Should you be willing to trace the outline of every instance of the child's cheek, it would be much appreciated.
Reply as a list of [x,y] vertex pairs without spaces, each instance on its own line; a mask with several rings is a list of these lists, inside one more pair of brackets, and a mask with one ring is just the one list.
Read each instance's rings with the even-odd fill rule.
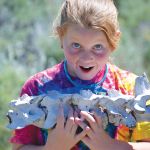
[[102,59],[102,58],[106,58],[108,55],[105,51],[104,53],[96,54],[95,56]]
[[77,49],[72,48],[68,49],[69,54],[73,55],[77,55],[79,52],[79,50]]

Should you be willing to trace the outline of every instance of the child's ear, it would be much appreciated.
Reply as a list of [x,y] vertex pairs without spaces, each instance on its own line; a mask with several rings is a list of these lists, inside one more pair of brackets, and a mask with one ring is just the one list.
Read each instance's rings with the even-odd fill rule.
[[118,45],[120,38],[121,34],[120,30],[117,30],[117,31],[114,36],[115,36],[116,42],[115,44],[114,42],[114,46],[110,46],[111,51],[114,52],[116,49]]
[[120,30],[117,30],[116,35],[115,33],[116,37],[120,38],[121,34]]

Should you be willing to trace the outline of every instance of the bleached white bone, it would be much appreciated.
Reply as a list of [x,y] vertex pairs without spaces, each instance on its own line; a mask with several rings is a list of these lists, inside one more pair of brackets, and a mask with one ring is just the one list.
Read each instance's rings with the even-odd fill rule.
[[[60,104],[62,104],[64,108],[64,114],[66,118],[69,111],[69,108],[67,106],[69,105],[69,101],[71,100],[71,96],[73,95],[69,94],[62,94],[56,91],[52,91],[48,93],[49,94],[45,96],[41,102],[41,106],[45,108],[47,111],[44,124],[43,127],[43,128],[47,128],[46,129],[54,126],[56,122],[57,114],[58,116],[59,108]],[[67,104],[68,102],[68,105]]]
[[12,110],[8,111],[8,117],[10,121],[8,128],[15,129],[21,128],[31,124],[35,125],[39,127],[48,129],[53,127],[56,123],[56,119],[59,111],[59,105],[61,104],[64,109],[64,115],[66,119],[69,112],[70,106],[77,107],[79,110],[88,111],[86,112],[95,111],[102,117],[104,129],[108,123],[112,123],[117,126],[120,124],[123,124],[129,127],[134,127],[136,124],[136,122],[143,121],[150,121],[150,116],[149,106],[146,106],[146,102],[150,99],[150,84],[145,74],[144,76],[137,77],[134,89],[135,91],[135,96],[124,95],[119,92],[115,90],[108,90],[108,95],[106,96],[93,94],[90,90],[83,90],[78,94],[62,94],[57,91],[51,91],[47,94],[36,96],[31,96],[25,95],[15,101],[11,101],[10,105]]
[[[29,96],[25,94],[20,99],[16,100],[12,100],[10,104],[10,105],[13,110],[8,111],[8,113],[7,115],[9,119],[11,122],[8,127],[13,129],[15,128],[17,129],[22,128],[30,124],[40,124],[40,120],[43,120],[45,116],[45,112],[39,107],[40,105],[40,101],[43,99],[44,95],[36,96],[38,97],[30,96]],[[12,122],[11,120],[12,118]]]

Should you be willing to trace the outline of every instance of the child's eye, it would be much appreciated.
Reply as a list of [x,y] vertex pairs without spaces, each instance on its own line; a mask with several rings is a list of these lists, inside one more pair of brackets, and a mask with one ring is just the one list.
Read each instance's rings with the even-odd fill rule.
[[79,43],[72,43],[72,47],[76,49],[79,49],[81,47]]
[[96,44],[94,47],[94,49],[99,50],[103,49],[103,46],[100,44]]
[[104,47],[100,44],[97,44],[94,46],[94,50],[98,53],[102,53],[104,51]]

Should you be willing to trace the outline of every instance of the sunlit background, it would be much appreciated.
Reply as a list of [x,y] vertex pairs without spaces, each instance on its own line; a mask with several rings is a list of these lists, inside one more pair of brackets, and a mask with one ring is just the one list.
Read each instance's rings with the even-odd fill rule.
[[[10,144],[8,144],[8,138],[11,132],[5,127],[7,123],[7,119],[5,115],[8,109],[8,102],[13,99],[18,97],[21,87],[27,78],[32,75],[38,72],[59,62],[63,59],[63,54],[60,48],[58,40],[52,34],[52,27],[53,21],[57,15],[58,9],[62,1],[63,0],[0,0],[0,150],[10,150]],[[119,11],[120,29],[122,33],[122,38],[120,42],[120,45],[114,54],[113,59],[114,63],[122,68],[133,72],[140,75],[145,71],[150,78],[150,10],[150,0],[114,0],[116,4]]]

